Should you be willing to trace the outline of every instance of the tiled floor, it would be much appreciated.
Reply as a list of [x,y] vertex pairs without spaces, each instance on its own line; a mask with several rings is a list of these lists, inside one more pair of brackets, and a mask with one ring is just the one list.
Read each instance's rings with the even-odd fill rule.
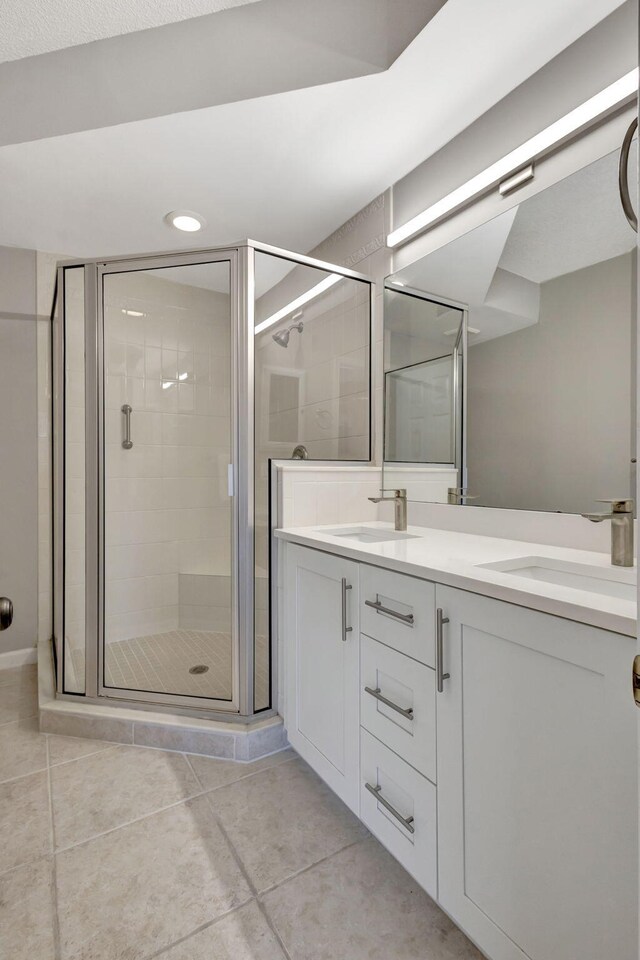
[[480,960],[480,954],[292,750],[245,765],[184,754],[40,734],[32,717],[36,708],[33,670],[0,672],[0,956],[9,960],[290,960]]
[[[216,632],[181,629],[163,633],[106,643],[105,669],[106,683],[109,687],[186,695],[224,700],[232,699],[232,648],[230,634]],[[259,707],[265,706],[269,699],[268,646],[266,637],[256,637],[256,700]],[[72,652],[73,688],[77,689],[74,679],[82,678],[84,671],[84,650],[76,650]],[[197,664],[209,667],[205,673],[192,674],[188,671]]]

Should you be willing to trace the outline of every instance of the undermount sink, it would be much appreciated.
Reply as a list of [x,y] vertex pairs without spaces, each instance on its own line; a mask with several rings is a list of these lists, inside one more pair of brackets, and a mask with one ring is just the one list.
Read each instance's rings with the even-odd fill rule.
[[526,579],[546,582],[583,591],[631,601],[635,601],[637,595],[636,568],[605,568],[573,562],[533,556],[482,564],[478,564],[480,568],[496,570]]
[[390,541],[413,539],[417,538],[416,535],[409,534],[404,532],[359,526],[350,528],[335,528],[331,529],[319,528],[317,532],[335,537],[353,540],[364,543],[378,543]]

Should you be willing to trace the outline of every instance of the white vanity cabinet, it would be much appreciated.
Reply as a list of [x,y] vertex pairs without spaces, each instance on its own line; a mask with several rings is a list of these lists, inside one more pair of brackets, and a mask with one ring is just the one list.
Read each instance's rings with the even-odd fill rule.
[[492,960],[635,960],[637,953],[637,836],[635,717],[629,678],[633,641],[629,638],[456,589],[437,586],[436,602],[450,622],[443,627],[444,670],[450,674],[437,698],[437,756],[439,899],[442,905]]
[[290,743],[354,812],[359,813],[359,564],[343,558],[288,544],[286,556],[285,597],[285,626],[286,638],[285,665],[286,725]]
[[[291,743],[491,960],[637,960],[637,804],[635,710],[629,684],[635,641],[627,637],[476,594],[287,543],[285,598],[287,679],[285,717]],[[437,643],[438,610],[442,619],[441,644]],[[347,584],[346,620],[341,616]],[[344,625],[354,628],[345,638]]]

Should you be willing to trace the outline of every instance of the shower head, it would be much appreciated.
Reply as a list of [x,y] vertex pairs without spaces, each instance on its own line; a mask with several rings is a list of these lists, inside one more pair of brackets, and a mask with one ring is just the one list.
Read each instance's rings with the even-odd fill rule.
[[293,323],[289,328],[281,330],[272,335],[272,339],[279,345],[284,348],[288,347],[291,331],[295,329],[301,334],[303,331],[303,321],[299,321]]
[[273,340],[279,345],[287,349],[289,343],[290,335],[290,329],[284,329],[272,335]]

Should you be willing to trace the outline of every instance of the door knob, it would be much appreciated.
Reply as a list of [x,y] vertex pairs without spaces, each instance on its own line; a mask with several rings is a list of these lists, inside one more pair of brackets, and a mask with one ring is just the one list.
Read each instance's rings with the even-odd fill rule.
[[6,597],[0,597],[0,631],[7,629],[11,625],[13,618],[13,605],[11,600]]

